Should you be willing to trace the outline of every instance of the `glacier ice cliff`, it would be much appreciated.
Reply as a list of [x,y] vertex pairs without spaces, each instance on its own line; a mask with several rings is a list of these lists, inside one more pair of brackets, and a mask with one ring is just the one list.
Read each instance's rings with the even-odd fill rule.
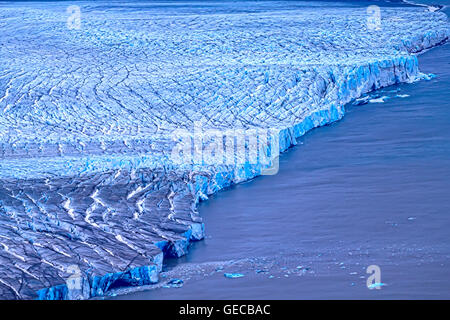
[[417,80],[421,77],[416,54],[446,41],[450,33],[446,14],[415,7],[381,7],[381,30],[368,29],[366,8],[357,5],[281,2],[221,2],[175,5],[140,2],[113,4],[101,1],[79,2],[82,15],[80,29],[67,28],[66,2],[0,4],[0,299],[84,299],[104,295],[114,288],[157,283],[164,257],[178,257],[187,253],[189,242],[204,238],[204,226],[196,208],[198,202],[223,188],[260,175],[269,165],[265,163],[217,164],[173,163],[171,153],[177,142],[172,133],[181,128],[189,132],[198,120],[206,130],[269,129],[277,132],[278,141],[269,140],[263,147],[265,154],[275,154],[295,144],[297,138],[309,130],[338,120],[344,116],[345,104],[372,90],[397,83]]

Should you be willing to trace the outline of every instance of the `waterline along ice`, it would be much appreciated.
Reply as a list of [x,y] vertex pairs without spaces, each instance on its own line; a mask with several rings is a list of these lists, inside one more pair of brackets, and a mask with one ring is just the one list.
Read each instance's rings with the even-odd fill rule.
[[86,1],[69,10],[64,2],[36,3],[0,3],[0,292],[2,298],[35,299],[85,299],[104,295],[114,288],[157,283],[164,257],[178,257],[187,253],[189,242],[203,239],[205,227],[196,209],[197,202],[226,187],[263,174],[276,174],[278,154],[296,143],[296,139],[309,130],[341,119],[345,113],[345,104],[372,90],[402,82],[413,82],[421,78],[416,54],[446,41],[450,34],[448,19],[444,13],[421,7],[380,7],[379,20],[374,20],[365,6],[311,2],[204,2],[175,5],[138,1],[114,6],[105,1]]

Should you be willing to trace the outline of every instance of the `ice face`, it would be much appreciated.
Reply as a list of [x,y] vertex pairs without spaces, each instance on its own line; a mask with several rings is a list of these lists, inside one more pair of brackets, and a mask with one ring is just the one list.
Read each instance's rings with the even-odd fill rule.
[[446,15],[421,8],[381,8],[381,30],[369,28],[367,7],[313,3],[207,3],[175,5],[135,2],[119,5],[97,1],[80,3],[80,25],[73,28],[66,3],[0,4],[0,262],[0,298],[75,299],[103,295],[114,287],[155,283],[162,264],[162,256],[180,256],[186,253],[190,241],[203,239],[204,227],[195,207],[198,201],[227,186],[259,175],[266,168],[260,163],[242,163],[236,166],[221,163],[196,166],[191,163],[172,163],[171,153],[176,145],[174,132],[183,128],[190,138],[197,121],[207,130],[268,129],[278,132],[276,144],[269,140],[265,148],[283,152],[308,130],[340,119],[345,113],[343,105],[367,92],[394,83],[416,80],[419,75],[416,53],[445,41],[450,33]]

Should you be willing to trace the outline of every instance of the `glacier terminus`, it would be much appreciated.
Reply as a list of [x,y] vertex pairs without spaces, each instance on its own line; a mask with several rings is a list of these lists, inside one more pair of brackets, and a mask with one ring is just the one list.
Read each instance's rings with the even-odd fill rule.
[[[312,129],[341,119],[345,114],[345,105],[371,91],[402,82],[413,82],[428,76],[420,73],[417,55],[448,40],[450,27],[447,16],[438,10],[412,6],[381,6],[379,25],[371,27],[367,6],[352,3],[237,1],[166,2],[124,1],[74,1],[70,10],[68,2],[0,2],[0,299],[86,299],[103,296],[115,288],[158,283],[164,258],[187,255],[190,242],[203,239],[205,227],[197,210],[197,204],[219,190],[266,173],[274,164],[275,156],[296,144],[296,139]],[[271,132],[271,136],[259,143],[255,162],[235,155],[227,161],[208,161],[217,151],[211,153],[209,141],[219,150],[225,140],[221,132]],[[175,162],[172,154],[182,140],[196,140],[195,127],[199,123],[204,132],[212,132],[218,136],[202,135],[203,143],[184,146],[183,153],[194,155]],[[252,143],[247,137],[242,144],[244,154],[251,155]],[[69,20],[79,9],[79,21]],[[196,162],[195,153],[200,151],[202,155]]]

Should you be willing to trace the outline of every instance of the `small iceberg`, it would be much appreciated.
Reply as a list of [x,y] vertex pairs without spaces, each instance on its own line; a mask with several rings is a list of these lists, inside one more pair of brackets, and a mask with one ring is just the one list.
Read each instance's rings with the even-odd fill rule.
[[422,72],[419,76],[420,79],[423,80],[430,80],[436,77],[436,75],[432,73],[427,74],[423,73]]
[[386,99],[390,99],[389,98],[388,96],[382,96],[382,97],[371,99],[368,101],[371,103],[384,103]]
[[369,289],[374,289],[379,288],[383,286],[387,286],[386,285],[385,283],[374,283],[368,286]]
[[183,280],[179,279],[171,279],[167,284],[162,287],[165,288],[179,288],[183,286],[184,282]]
[[255,272],[258,273],[267,273],[268,271],[269,270],[261,269],[256,269]]
[[224,273],[224,276],[227,278],[239,278],[244,277],[244,274],[238,273]]
[[355,99],[353,103],[352,104],[357,106],[362,105],[368,104],[369,102],[370,96],[367,96],[363,97]]

